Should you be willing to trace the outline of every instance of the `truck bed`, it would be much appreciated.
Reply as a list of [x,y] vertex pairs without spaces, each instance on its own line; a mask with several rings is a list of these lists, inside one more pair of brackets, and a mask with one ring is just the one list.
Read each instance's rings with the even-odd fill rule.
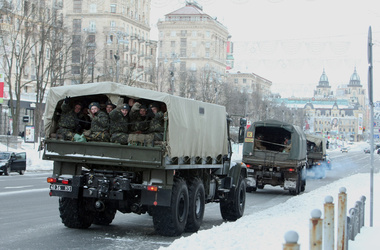
[[290,154],[281,152],[264,150],[256,150],[249,156],[244,156],[243,161],[247,164],[252,165],[252,167],[256,167],[260,165],[264,167],[276,167],[283,168],[296,167],[301,166],[304,161],[296,160],[289,159],[289,155]]

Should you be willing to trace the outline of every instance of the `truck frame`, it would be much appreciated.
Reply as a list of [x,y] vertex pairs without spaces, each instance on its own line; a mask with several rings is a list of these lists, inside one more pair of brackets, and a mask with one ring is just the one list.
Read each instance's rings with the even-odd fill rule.
[[[229,131],[230,118],[226,117],[225,107],[187,99],[163,93],[126,86],[111,82],[104,82],[72,86],[54,87],[49,92],[45,113],[45,134],[43,159],[53,161],[53,174],[47,180],[50,185],[50,196],[58,196],[60,216],[64,225],[70,228],[89,228],[92,224],[107,225],[112,222],[117,211],[124,213],[148,214],[152,216],[155,231],[160,235],[171,236],[181,235],[183,231],[196,232],[200,227],[203,220],[205,204],[212,202],[219,202],[223,220],[234,221],[244,215],[247,170],[244,164],[231,162],[232,149]],[[68,95],[73,103],[80,101],[86,104],[92,101],[103,103],[109,100],[116,104],[120,98],[125,102],[129,98],[145,101],[159,102],[165,109],[165,128],[163,141],[131,141],[126,145],[108,142],[80,142],[63,140],[55,134],[61,103]],[[143,134],[138,138],[144,138]]]
[[[306,148],[306,143],[305,136],[302,130],[297,126],[274,120],[260,121],[254,122],[246,131],[243,149],[243,161],[247,166],[248,170],[247,185],[247,191],[256,191],[257,189],[263,189],[265,185],[280,186],[285,190],[289,190],[290,194],[296,195],[305,190],[306,182],[305,178],[306,174],[305,170],[307,165]],[[283,143],[286,137],[292,142],[288,146]]]

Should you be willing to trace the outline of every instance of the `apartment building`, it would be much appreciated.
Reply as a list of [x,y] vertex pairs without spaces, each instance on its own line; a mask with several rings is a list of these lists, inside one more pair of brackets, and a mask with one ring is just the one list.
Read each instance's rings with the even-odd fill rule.
[[86,0],[63,1],[63,12],[65,25],[71,35],[72,41],[71,70],[64,84],[79,84],[88,82],[103,81],[112,81],[121,83],[132,86],[147,87],[152,87],[152,83],[155,75],[156,41],[150,40],[150,0],[106,0],[102,1]]
[[227,28],[215,18],[213,18],[204,12],[202,7],[195,2],[186,2],[185,6],[165,15],[165,18],[157,23],[159,33],[158,50],[158,79],[161,84],[161,90],[185,97],[196,98],[203,85],[217,84],[224,80],[227,63],[227,42],[229,38],[229,34]]

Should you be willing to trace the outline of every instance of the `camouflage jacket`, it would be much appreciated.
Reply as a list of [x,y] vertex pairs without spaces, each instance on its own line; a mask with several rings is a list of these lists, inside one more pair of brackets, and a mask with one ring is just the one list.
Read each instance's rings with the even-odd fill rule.
[[160,112],[157,112],[150,122],[148,132],[164,132],[164,116],[163,112],[159,111]]
[[97,132],[101,132],[108,131],[109,129],[109,117],[107,113],[101,110],[97,112],[93,118],[91,124],[91,131],[92,133]]
[[118,133],[128,133],[129,120],[129,116],[128,115],[124,116],[120,110],[121,109],[114,109],[109,113],[110,121],[110,132],[111,134]]
[[74,110],[70,105],[63,102],[61,106],[61,110],[62,110],[61,116],[58,122],[58,127],[61,128],[65,128],[70,130],[73,131],[78,127],[79,123],[79,121],[82,117],[81,118],[81,113],[77,114]]
[[141,131],[143,133],[147,132],[147,131],[149,127],[149,118],[146,116],[142,117],[139,112],[140,111],[130,112],[130,126],[129,128],[131,132]]

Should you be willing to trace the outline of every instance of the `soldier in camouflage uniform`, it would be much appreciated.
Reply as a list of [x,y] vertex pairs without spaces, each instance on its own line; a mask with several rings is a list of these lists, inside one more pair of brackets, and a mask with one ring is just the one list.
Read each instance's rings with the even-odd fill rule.
[[128,114],[130,109],[128,104],[122,104],[121,108],[118,106],[109,113],[110,121],[110,126],[111,142],[112,142],[123,144],[128,144],[128,132],[129,118]]
[[100,106],[98,102],[93,102],[89,105],[90,113],[90,118],[92,119],[91,124],[90,134],[85,136],[88,141],[98,141],[109,142],[110,138],[109,131],[108,133],[109,127],[109,118],[106,112],[100,110]]
[[130,114],[130,131],[131,133],[140,134],[145,134],[147,131],[149,127],[149,118],[147,115],[147,107],[144,105],[139,104],[141,103],[136,102],[132,107]]
[[70,99],[69,97],[66,97],[64,101],[61,106],[62,113],[58,122],[58,129],[56,132],[57,136],[66,140],[72,140],[76,132],[77,133],[81,133],[80,120],[84,118],[82,112],[81,114],[82,104],[80,103],[76,103],[74,107],[74,109],[72,109],[69,103]]
[[150,113],[151,111],[152,115],[152,119],[150,121],[148,132],[149,133],[154,133],[154,140],[157,141],[161,141],[163,140],[164,124],[164,114],[160,110],[158,103],[152,103],[150,106],[150,110],[147,112]]

